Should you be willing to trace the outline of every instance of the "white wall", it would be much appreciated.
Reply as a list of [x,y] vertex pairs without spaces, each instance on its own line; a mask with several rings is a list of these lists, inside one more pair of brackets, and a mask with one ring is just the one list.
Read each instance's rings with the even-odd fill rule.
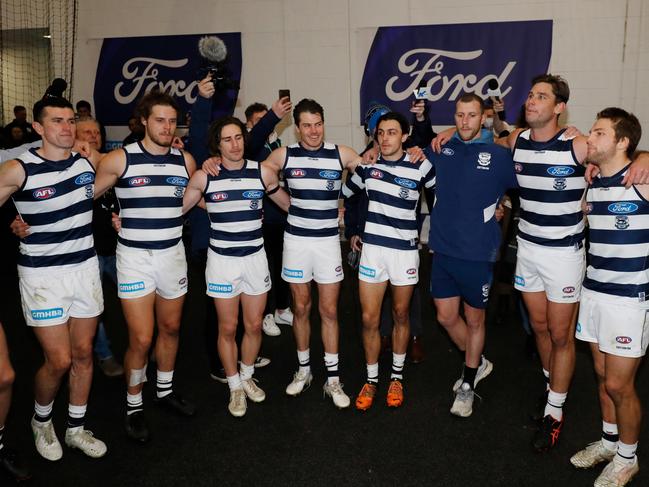
[[[80,0],[74,84],[74,99],[92,99],[95,70],[103,37],[163,35],[209,32],[242,32],[243,63],[242,84],[236,115],[242,116],[244,107],[254,101],[273,102],[279,88],[290,88],[294,101],[306,96],[316,98],[325,108],[328,139],[358,147],[363,145],[363,135],[358,125],[359,89],[367,51],[367,30],[378,26],[548,19],[554,20],[553,53],[549,72],[561,74],[569,81],[572,93],[567,122],[588,131],[597,111],[607,106],[616,105],[634,111],[649,132],[649,98],[645,94],[649,71],[649,2],[642,0],[262,0],[111,0]],[[281,135],[285,141],[295,140],[290,128]],[[646,136],[640,146],[649,147]]]

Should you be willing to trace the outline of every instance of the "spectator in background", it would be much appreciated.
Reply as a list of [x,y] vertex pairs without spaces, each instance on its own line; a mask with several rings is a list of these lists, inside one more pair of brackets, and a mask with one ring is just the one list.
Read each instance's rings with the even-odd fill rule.
[[[92,110],[91,106],[89,102],[85,100],[80,100],[75,104],[76,112],[76,116],[78,120],[91,119],[93,118]],[[96,123],[99,128],[99,133],[100,137],[99,144],[96,148],[97,151],[101,153],[106,152],[105,146],[104,145],[106,141],[106,130],[103,124],[98,120],[96,120]]]
[[9,133],[8,138],[5,143],[5,148],[12,148],[20,146],[28,142],[26,133],[21,126],[16,125],[11,128]]
[[25,133],[26,141],[29,142],[40,139],[40,138],[32,128],[31,123],[27,121],[27,111],[24,106],[16,105],[13,110],[15,119],[4,127],[4,136],[7,141],[11,140],[11,134],[13,127],[20,127],[23,131]]
[[132,143],[140,141],[144,138],[145,133],[144,128],[140,121],[136,116],[131,116],[128,121],[128,125],[131,132],[123,141],[123,145],[125,146]]

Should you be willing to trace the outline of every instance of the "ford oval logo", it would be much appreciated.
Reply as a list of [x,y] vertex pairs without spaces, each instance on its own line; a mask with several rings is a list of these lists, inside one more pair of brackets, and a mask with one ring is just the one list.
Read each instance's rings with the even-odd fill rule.
[[171,185],[184,187],[187,186],[188,179],[181,177],[168,177],[166,180],[167,183]]
[[417,185],[414,181],[408,179],[402,178],[395,178],[394,181],[397,184],[403,187],[411,189],[415,189]]
[[627,336],[617,336],[616,339],[617,342],[621,344],[629,344],[632,342],[632,338]]
[[142,186],[147,185],[151,182],[150,178],[146,177],[134,177],[129,179],[128,184],[131,186]]
[[547,169],[547,173],[555,177],[564,177],[572,175],[575,171],[572,167],[564,166],[554,166]]
[[383,177],[383,172],[377,169],[372,169],[369,174],[372,178],[382,179]]
[[247,199],[260,199],[264,196],[262,191],[246,191],[244,192],[243,193],[243,197]]
[[294,169],[290,171],[290,176],[298,178],[306,176],[306,171],[303,169]]
[[228,199],[228,194],[224,192],[219,192],[211,195],[211,200],[214,201],[222,201]]
[[335,171],[325,170],[319,172],[319,175],[323,178],[332,180],[340,178],[339,177],[339,172]]
[[89,172],[87,172],[79,175],[75,180],[75,184],[78,185],[86,185],[94,181],[94,174]]
[[608,211],[612,213],[619,214],[626,214],[633,213],[638,210],[638,205],[634,203],[630,202],[616,202],[608,205]]
[[454,150],[450,148],[443,148],[441,152],[443,155],[450,156],[454,155]]
[[43,188],[40,188],[34,191],[32,196],[36,199],[41,200],[48,199],[55,195],[56,193],[56,189],[52,187],[47,187]]

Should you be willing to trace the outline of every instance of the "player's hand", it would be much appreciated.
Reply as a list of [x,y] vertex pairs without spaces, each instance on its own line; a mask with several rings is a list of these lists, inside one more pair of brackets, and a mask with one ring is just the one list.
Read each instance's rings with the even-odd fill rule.
[[592,184],[593,179],[598,175],[600,171],[598,166],[589,163],[586,167],[584,177],[588,184]]
[[378,148],[375,144],[372,148],[365,151],[362,157],[362,165],[372,165],[377,163],[379,152]]
[[420,162],[426,159],[426,157],[423,151],[420,147],[416,146],[413,146],[413,147],[406,149],[406,151],[409,157],[411,163],[415,163]]
[[437,153],[440,153],[442,146],[446,144],[451,138],[454,134],[456,130],[454,126],[450,128],[445,130],[440,133],[432,140],[431,145],[432,149]]
[[425,111],[425,100],[415,100],[411,102],[411,106],[409,111],[414,114],[418,122],[423,122],[425,119],[424,113]]
[[202,163],[201,169],[208,174],[213,176],[217,176],[220,172],[220,166],[222,162],[221,157],[217,156],[213,156]]
[[571,139],[581,135],[583,135],[579,129],[577,127],[573,126],[567,126],[564,135],[566,138]]
[[79,153],[82,157],[87,158],[91,157],[92,153],[92,149],[89,142],[84,141],[76,140],[72,149],[73,151]]
[[12,231],[18,238],[23,239],[30,235],[30,229],[29,225],[25,223],[19,215],[17,215],[10,225],[10,228]]
[[361,251],[362,247],[362,241],[360,236],[359,235],[355,235],[350,238],[350,246],[352,250],[357,251]]
[[649,154],[643,153],[637,157],[632,163],[622,181],[626,188],[629,188],[633,185],[649,184]]
[[495,217],[497,222],[499,222],[503,219],[505,212],[505,208],[502,202],[500,202],[497,207],[495,211]]
[[121,224],[121,219],[119,215],[113,211],[112,215],[111,220],[112,225],[116,232],[120,232],[122,227]]
[[490,99],[492,100],[492,104],[495,114],[499,114],[497,113],[502,112],[505,110],[505,104],[503,100],[501,99],[497,100],[494,96]]
[[214,83],[212,81],[212,76],[209,72],[206,77],[199,81],[198,85],[198,91],[200,96],[204,98],[210,98],[214,95],[215,91]]
[[171,145],[172,147],[180,150],[184,149],[184,144],[181,138],[177,136],[176,136],[172,139],[172,143]]
[[277,117],[281,119],[288,113],[292,110],[292,103],[289,97],[282,97],[274,102],[271,108]]

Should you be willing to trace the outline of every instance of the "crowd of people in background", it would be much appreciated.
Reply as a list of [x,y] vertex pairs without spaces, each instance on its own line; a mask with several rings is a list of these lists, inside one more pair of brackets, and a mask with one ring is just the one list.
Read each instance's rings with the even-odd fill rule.
[[[246,123],[233,117],[210,120],[216,86],[209,75],[200,82],[187,137],[176,138],[181,112],[172,96],[152,90],[139,101],[122,148],[105,153],[106,132],[85,100],[73,106],[62,97],[46,96],[35,104],[30,124],[25,107],[15,106],[15,119],[3,129],[2,146],[19,152],[4,152],[0,172],[0,205],[12,201],[18,214],[11,227],[20,238],[19,283],[25,321],[34,331],[46,359],[36,375],[34,415],[31,424],[37,451],[45,460],[59,460],[64,454],[52,421],[55,396],[69,372],[70,388],[65,444],[95,458],[104,456],[109,446],[84,427],[94,356],[106,376],[125,376],[124,430],[130,439],[143,444],[150,436],[142,393],[151,356],[155,358],[155,404],[174,414],[191,418],[197,408],[175,386],[174,373],[184,300],[188,289],[188,259],[205,270],[205,342],[212,379],[229,385],[228,411],[235,417],[245,416],[249,402],[263,402],[267,395],[253,374],[272,360],[262,354],[262,337],[281,334],[278,324],[293,325],[297,363],[284,393],[297,397],[315,381],[311,368],[312,296],[315,282],[326,373],[322,388],[336,408],[366,411],[375,404],[380,390],[379,355],[391,352],[392,361],[384,399],[388,407],[399,408],[406,398],[405,363],[423,361],[419,279],[423,199],[431,214],[427,247],[433,253],[430,288],[437,319],[463,357],[464,365],[451,389],[450,413],[463,419],[472,416],[477,384],[489,376],[495,366],[484,354],[486,313],[497,260],[502,257],[504,201],[515,201],[519,209],[516,270],[510,278],[523,299],[547,385],[541,396],[532,446],[540,452],[556,447],[564,422],[563,411],[575,365],[575,337],[590,344],[598,380],[602,422],[602,437],[570,458],[574,467],[587,468],[606,462],[595,486],[626,485],[637,473],[641,407],[633,384],[649,335],[644,319],[649,308],[649,224],[649,154],[636,151],[642,133],[637,117],[617,107],[601,110],[588,136],[558,124],[571,95],[566,80],[546,73],[534,78],[517,127],[500,120],[505,103],[464,92],[456,101],[454,127],[435,135],[427,114],[435,106],[415,99],[409,117],[377,104],[366,113],[367,146],[362,152],[324,139],[324,108],[310,97],[294,102],[283,95],[270,106],[254,102],[245,112]],[[344,233],[350,244],[349,265],[357,270],[366,381],[352,402],[340,379],[338,301],[344,273],[340,239],[341,196],[344,200]],[[6,342],[0,326],[0,464],[18,479],[30,477],[28,471],[3,443],[2,429],[9,406],[13,375]],[[116,288],[130,337],[123,365],[115,359],[101,316],[104,308],[102,280]],[[291,112],[299,142],[284,147],[274,128]]]

